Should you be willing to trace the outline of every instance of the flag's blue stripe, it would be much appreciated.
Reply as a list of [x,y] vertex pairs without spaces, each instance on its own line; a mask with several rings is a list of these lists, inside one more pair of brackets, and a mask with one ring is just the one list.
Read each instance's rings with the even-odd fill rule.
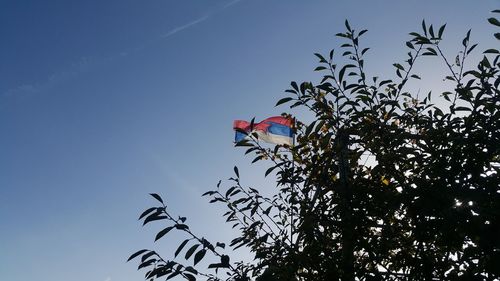
[[287,126],[284,125],[271,122],[268,123],[272,125],[268,128],[268,132],[272,134],[285,136],[290,137],[294,136],[293,135],[293,132],[291,128]]
[[[271,134],[289,137],[293,137],[293,132],[291,128],[287,126],[280,124],[271,122],[267,122],[272,126],[269,126],[267,131]],[[248,135],[239,131],[235,131],[235,142],[238,142],[244,139]]]
[[247,135],[239,131],[236,131],[235,134],[235,142],[239,142],[244,139]]

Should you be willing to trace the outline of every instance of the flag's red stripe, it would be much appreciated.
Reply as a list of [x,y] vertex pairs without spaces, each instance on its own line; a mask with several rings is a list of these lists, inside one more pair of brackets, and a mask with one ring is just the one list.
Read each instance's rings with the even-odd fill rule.
[[[291,119],[279,116],[273,116],[275,117],[270,117],[258,123],[254,123],[254,125],[253,129],[256,130],[267,131],[267,128],[272,125],[268,123],[275,123],[290,127],[291,127],[292,121]],[[238,129],[246,131],[250,131],[250,123],[246,121],[242,120],[235,120],[233,124],[233,129]]]

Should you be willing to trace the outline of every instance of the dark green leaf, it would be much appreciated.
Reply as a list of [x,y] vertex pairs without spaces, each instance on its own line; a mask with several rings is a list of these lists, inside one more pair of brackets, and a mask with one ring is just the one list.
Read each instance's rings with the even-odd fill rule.
[[155,259],[150,259],[152,260],[148,260],[141,263],[138,267],[138,269],[144,268],[149,266],[155,262],[157,260]]
[[259,155],[255,158],[253,158],[255,159],[251,162],[254,163],[264,158],[264,156],[263,155]]
[[466,37],[463,39],[462,44],[463,46],[467,46],[467,45],[469,41],[471,29],[470,31],[470,28],[466,34]]
[[234,166],[234,171],[238,179],[240,177],[239,174],[239,172],[237,166]]
[[210,269],[213,268],[221,268],[222,266],[222,264],[220,263],[212,263],[214,264],[209,264],[208,268]]
[[487,57],[485,56],[483,56],[483,58],[481,62],[482,64],[488,68],[491,68],[491,65]]
[[[318,57],[320,59],[320,63],[327,63],[327,61],[322,55],[318,53],[314,53],[314,55]],[[296,90],[298,90],[297,88]],[[294,88],[295,90],[295,87]]]
[[185,268],[185,272],[186,271],[190,272],[194,274],[198,274],[198,271],[194,268],[192,266],[188,266]]
[[189,259],[194,252],[200,245],[201,244],[197,244],[193,245],[190,249],[189,248],[185,255],[185,258],[186,260]]
[[443,92],[442,95],[447,101],[451,101],[449,97],[450,95],[454,95],[450,92]]
[[290,101],[294,99],[291,97],[286,97],[281,99],[276,103],[275,107],[276,106],[278,106],[285,103]]
[[441,39],[445,29],[446,25],[445,23],[443,26],[441,26],[438,32],[438,38],[439,38]]
[[384,80],[380,82],[379,85],[380,86],[381,86],[388,83],[392,82],[392,80]]
[[143,225],[144,225],[150,222],[160,220],[167,219],[168,217],[164,215],[158,215],[154,214],[149,216],[144,220]]
[[308,125],[305,131],[304,135],[306,136],[310,135],[310,134],[316,123],[316,121],[313,121],[312,123]]
[[222,255],[221,258],[221,264],[225,266],[225,267],[229,267],[230,259],[230,257],[226,255]]
[[350,26],[348,20],[345,20],[345,25],[347,29],[347,30],[351,32],[352,31]]
[[194,265],[195,265],[200,261],[202,260],[206,253],[206,249],[202,249],[196,253],[194,259]]
[[187,239],[185,240],[181,243],[177,249],[174,254],[174,257],[178,257],[177,256],[182,250],[189,241],[191,239]]
[[233,192],[236,188],[238,186],[234,186],[230,188],[226,191],[226,192],[225,196],[228,197],[230,196],[231,192]]
[[396,67],[396,68],[404,71],[404,67],[400,64],[398,63],[394,63],[393,66]]
[[145,262],[147,259],[156,254],[154,251],[150,251],[149,253],[145,254],[141,257],[141,262]]
[[176,229],[183,230],[189,229],[189,227],[187,225],[183,224],[176,224],[175,227]]
[[140,215],[139,220],[141,219],[150,213],[155,210],[157,210],[157,207],[154,207],[150,208],[146,210]]
[[486,54],[499,54],[500,52],[498,49],[488,49],[482,53]]
[[236,147],[251,147],[255,146],[248,140],[244,139],[236,143],[235,144]]
[[131,255],[127,260],[127,262],[144,253],[150,251],[146,249],[141,249],[143,250],[140,250]]
[[456,107],[455,110],[458,111],[471,111],[471,109],[466,107]]
[[498,19],[491,17],[492,18],[488,18],[488,21],[489,23],[500,27],[500,21],[498,21]]
[[187,273],[183,273],[183,276],[189,281],[196,281],[196,277],[191,274]]
[[158,233],[155,238],[155,241],[159,240],[162,237],[175,227],[172,226],[170,227],[168,227],[164,229],[159,232]]
[[477,45],[478,44],[476,44],[472,45],[469,49],[468,48],[467,55],[471,53]]
[[267,175],[268,175],[278,166],[275,166],[268,168],[265,173],[265,177],[267,177]]
[[164,204],[163,200],[162,199],[159,195],[155,193],[153,193],[149,194],[161,203]]
[[339,81],[341,82],[343,81],[343,77],[345,73],[346,70],[351,67],[354,67],[354,65],[345,65],[339,72]]

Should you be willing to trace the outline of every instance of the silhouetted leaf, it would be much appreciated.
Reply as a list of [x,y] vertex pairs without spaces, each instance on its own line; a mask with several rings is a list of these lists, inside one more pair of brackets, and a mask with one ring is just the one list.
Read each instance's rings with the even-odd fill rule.
[[492,18],[488,18],[488,21],[489,23],[500,27],[500,21],[498,21],[498,19],[491,17]]
[[196,281],[196,277],[188,273],[185,273],[183,274],[186,279],[190,281]]
[[192,248],[189,248],[185,255],[185,258],[186,260],[189,259],[194,252],[200,245],[201,244],[196,244],[192,246],[190,247]]
[[277,166],[273,166],[273,167],[268,168],[265,173],[265,177],[271,173]]
[[152,260],[148,260],[141,263],[138,267],[138,269],[144,268],[149,266],[153,264],[155,261],[156,263],[156,259],[150,259]]
[[186,271],[190,272],[196,275],[197,273],[198,275],[198,271],[194,268],[192,266],[188,266],[185,268],[185,272]]
[[162,237],[166,234],[175,227],[168,227],[164,229],[157,233],[156,238],[155,236],[155,241],[159,240]]
[[443,26],[441,26],[438,32],[438,38],[439,38],[441,39],[445,29],[446,25],[445,23]]
[[315,68],[314,71],[319,71],[327,69],[325,66],[319,66]]
[[156,215],[154,214],[149,216],[144,220],[143,225],[144,225],[150,222],[159,220],[168,219],[168,217],[163,215]]
[[433,27],[433,25],[430,25],[429,29],[429,33],[432,38],[435,38]]
[[127,260],[127,262],[144,253],[150,251],[146,249],[141,249],[143,250],[140,250],[131,255]]
[[153,207],[151,208],[150,208],[146,210],[140,215],[139,220],[141,219],[153,211],[157,210],[157,207]]
[[187,239],[183,241],[178,247],[174,254],[174,257],[178,257],[177,256],[182,250],[185,246],[190,240],[191,239]]
[[185,230],[189,229],[188,225],[184,224],[175,224],[175,228],[181,230]]
[[276,103],[275,107],[276,106],[278,106],[285,103],[290,101],[294,99],[291,97],[286,97],[281,99]]
[[222,255],[221,258],[221,264],[225,267],[229,267],[230,263],[230,257],[227,255]]
[[394,63],[393,66],[396,67],[396,68],[404,71],[404,67],[400,64],[398,63]]
[[[320,59],[320,63],[327,63],[326,59],[320,54],[318,53],[314,53],[314,55],[318,57]],[[298,91],[298,87],[297,90],[296,87],[297,86],[293,87],[295,89]],[[292,83],[294,83],[293,81]]]
[[212,263],[214,264],[209,264],[208,268],[210,269],[213,268],[221,268],[222,266],[222,264],[218,263]]
[[194,259],[194,265],[195,265],[200,261],[202,260],[206,253],[206,249],[202,249],[196,253]]
[[500,52],[499,50],[495,49],[488,49],[482,53],[487,54],[499,54]]
[[352,30],[349,24],[348,20],[345,20],[345,25],[347,29],[347,30],[351,32]]
[[467,51],[467,54],[469,54],[473,51],[471,50],[475,50],[473,49],[478,45],[476,44],[472,45]]
[[149,194],[161,203],[164,204],[163,200],[162,199],[159,195],[155,193],[153,193]]

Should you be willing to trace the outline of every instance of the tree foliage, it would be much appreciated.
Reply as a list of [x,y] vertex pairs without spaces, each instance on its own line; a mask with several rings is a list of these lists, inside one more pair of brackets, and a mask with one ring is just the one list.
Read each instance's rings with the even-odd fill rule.
[[[271,164],[265,174],[276,174],[277,193],[271,197],[262,196],[257,189],[242,185],[237,167],[226,188],[218,184],[216,189],[205,193],[211,202],[227,206],[226,221],[241,231],[227,246],[220,242],[212,243],[192,232],[183,217],[175,218],[167,209],[162,198],[156,194],[151,194],[161,205],[146,210],[139,218],[146,224],[157,220],[167,226],[156,235],[156,241],[174,230],[185,233],[186,239],[181,241],[172,258],[167,260],[153,250],[142,250],[133,254],[129,260],[140,256],[139,268],[147,268],[146,279],[182,277],[188,280],[429,280],[494,280],[500,278],[500,93],[500,57],[498,49],[487,49],[475,68],[469,70],[465,68],[468,57],[477,45],[470,42],[470,30],[462,41],[462,50],[451,62],[440,46],[446,25],[437,28],[422,21],[422,31],[410,33],[407,60],[393,64],[397,79],[370,78],[365,71],[364,55],[368,50],[359,43],[366,30],[356,31],[345,21],[346,32],[335,34],[346,42],[326,55],[316,54],[320,64],[315,70],[323,74],[320,83],[292,82],[286,96],[278,101],[277,105],[288,104],[291,109],[311,112],[315,118],[311,123],[295,122],[296,144],[291,146],[262,147],[254,135],[236,145],[247,148],[246,153],[255,155],[254,161],[267,161]],[[431,56],[444,63],[448,70],[445,79],[454,85],[451,91],[421,95],[413,93],[408,86],[410,80],[420,80],[420,76],[412,71],[423,56]],[[246,246],[255,256],[255,261],[248,263],[231,261],[231,250]],[[207,270],[193,268],[204,258],[211,259]],[[491,24],[500,26],[497,18],[489,18]]]

